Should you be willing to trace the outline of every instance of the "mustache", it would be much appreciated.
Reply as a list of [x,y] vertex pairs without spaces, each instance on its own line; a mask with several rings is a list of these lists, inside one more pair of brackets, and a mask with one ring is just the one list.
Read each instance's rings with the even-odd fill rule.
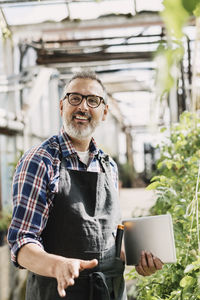
[[79,115],[80,116],[87,117],[90,121],[91,119],[91,115],[88,113],[80,111],[76,112],[72,114],[72,119]]

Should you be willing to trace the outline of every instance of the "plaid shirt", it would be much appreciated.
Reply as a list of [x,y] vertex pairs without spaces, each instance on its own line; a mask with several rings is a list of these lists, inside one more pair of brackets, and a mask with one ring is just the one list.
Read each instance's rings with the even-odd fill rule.
[[[35,243],[42,247],[42,243],[41,234],[47,222],[50,208],[52,207],[53,200],[55,195],[58,191],[60,160],[60,154],[67,160],[67,169],[95,172],[102,172],[98,157],[103,155],[103,151],[97,148],[94,139],[91,140],[89,148],[89,161],[87,166],[79,159],[78,155],[66,133],[62,128],[60,135],[54,136],[43,142],[40,146],[32,148],[22,157],[17,166],[13,182],[13,205],[14,205],[12,221],[8,233],[8,240],[11,250],[11,258],[15,265],[19,266],[17,262],[17,254],[20,248],[27,243]],[[111,172],[113,180],[113,183],[117,190],[118,184],[118,174],[117,167],[114,161],[110,159]]]

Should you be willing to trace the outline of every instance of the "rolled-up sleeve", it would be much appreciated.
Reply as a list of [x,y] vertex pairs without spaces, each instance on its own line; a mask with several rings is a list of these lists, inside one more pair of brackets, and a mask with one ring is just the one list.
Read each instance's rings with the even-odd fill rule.
[[13,180],[13,217],[8,232],[8,241],[11,251],[11,258],[14,264],[19,267],[17,260],[17,255],[20,248],[27,243],[34,243],[42,247],[41,234],[46,224],[48,217],[51,203],[48,199],[48,191],[49,177],[46,165],[39,155],[34,153],[30,153],[24,156],[18,164]]

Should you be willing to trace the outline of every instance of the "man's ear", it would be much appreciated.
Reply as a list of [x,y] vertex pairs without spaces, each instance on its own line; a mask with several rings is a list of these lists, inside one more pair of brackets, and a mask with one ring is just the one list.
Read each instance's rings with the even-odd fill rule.
[[107,115],[108,111],[108,105],[106,104],[104,108],[103,117],[102,116],[102,121],[106,120]]
[[63,99],[61,99],[59,104],[60,110],[60,114],[62,118],[63,110]]

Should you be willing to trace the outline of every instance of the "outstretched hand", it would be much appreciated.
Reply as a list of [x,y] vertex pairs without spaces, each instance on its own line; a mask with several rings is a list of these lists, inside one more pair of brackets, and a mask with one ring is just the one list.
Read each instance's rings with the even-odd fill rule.
[[157,271],[162,269],[163,265],[162,261],[158,258],[152,255],[150,252],[142,251],[139,263],[135,268],[138,273],[143,276],[147,276],[151,275]]
[[93,268],[97,266],[98,262],[96,259],[90,260],[89,261],[77,259],[72,259],[68,258],[60,257],[59,261],[56,263],[55,270],[55,277],[57,280],[57,289],[60,296],[61,297],[65,297],[66,294],[65,289],[69,286],[70,286],[74,285],[75,281],[73,280],[79,276],[79,272],[85,269],[89,269]]

